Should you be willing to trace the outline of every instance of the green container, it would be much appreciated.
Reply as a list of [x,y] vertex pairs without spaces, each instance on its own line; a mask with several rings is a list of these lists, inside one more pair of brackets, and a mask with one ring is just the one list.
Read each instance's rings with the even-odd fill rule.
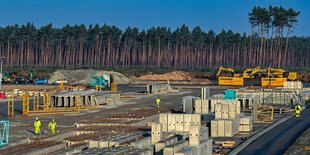
[[225,94],[224,100],[231,99],[236,99],[236,90],[227,90],[226,89]]

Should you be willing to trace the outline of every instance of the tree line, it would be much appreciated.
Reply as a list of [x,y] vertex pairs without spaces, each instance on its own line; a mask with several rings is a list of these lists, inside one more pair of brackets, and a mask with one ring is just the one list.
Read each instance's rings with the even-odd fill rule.
[[[223,30],[217,34],[212,30],[205,32],[198,25],[191,30],[185,24],[173,30],[166,27],[153,27],[146,30],[141,30],[129,27],[124,31],[115,26],[103,25],[89,25],[87,28],[84,24],[78,25],[66,25],[60,28],[55,27],[51,24],[36,28],[33,23],[28,23],[24,25],[11,25],[4,27],[0,27],[0,55],[7,58],[3,64],[8,67],[30,68],[37,67],[66,68],[101,68],[105,67],[114,68],[135,68],[139,67],[146,68],[188,69],[201,68],[212,68],[222,66],[230,66],[249,67],[260,66],[264,67],[268,66],[270,61],[272,66],[277,67],[309,67],[310,53],[310,37],[303,37],[289,36],[294,26],[297,22],[297,17],[300,12],[297,12],[291,8],[287,10],[282,7],[274,7],[270,6],[268,9],[255,6],[249,14],[249,21],[252,26],[252,30],[251,35],[235,33],[231,30]],[[284,30],[287,30],[286,41],[283,41],[283,36]],[[253,30],[257,28],[257,32]]]

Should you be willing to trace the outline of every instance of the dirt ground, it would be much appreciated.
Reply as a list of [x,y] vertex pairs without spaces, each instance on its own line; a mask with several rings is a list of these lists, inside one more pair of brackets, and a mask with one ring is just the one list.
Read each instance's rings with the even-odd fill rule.
[[[310,128],[309,128],[300,136],[299,137],[289,148],[284,154],[285,155],[309,155],[310,153]],[[308,147],[308,151],[304,150],[303,149],[302,151],[303,147]]]
[[[111,106],[102,107],[97,109],[91,110],[82,111],[81,113],[70,114],[66,114],[47,116],[41,116],[39,117],[41,121],[42,125],[41,131],[48,130],[47,127],[48,123],[54,118],[57,123],[56,130],[60,130],[60,131],[72,128],[74,127],[74,123],[78,121],[91,119],[96,118],[105,118],[109,117],[113,115],[122,113],[143,108],[157,108],[155,102],[156,98],[159,97],[161,98],[160,108],[181,108],[182,97],[190,95],[196,96],[200,96],[200,89],[183,89],[176,93],[160,94],[156,94],[148,96],[137,96],[132,100],[122,100],[122,103],[117,105]],[[2,147],[3,149],[8,147],[14,145],[26,142],[27,138],[31,138],[35,137],[33,124],[35,116],[31,117],[19,118],[7,118],[7,104],[3,103],[3,109],[0,113],[0,120],[10,120],[10,144]],[[129,85],[120,85],[119,90],[126,94],[139,93],[143,92],[145,88],[141,87],[133,87]],[[223,89],[211,89],[211,95],[221,93],[223,93]],[[22,104],[22,100],[17,100],[14,104]],[[21,112],[21,109],[17,109],[15,113]]]
[[56,89],[58,87],[55,85],[2,85],[2,89],[6,92],[13,91],[15,89],[19,89],[21,91],[42,91],[47,90],[51,91]]

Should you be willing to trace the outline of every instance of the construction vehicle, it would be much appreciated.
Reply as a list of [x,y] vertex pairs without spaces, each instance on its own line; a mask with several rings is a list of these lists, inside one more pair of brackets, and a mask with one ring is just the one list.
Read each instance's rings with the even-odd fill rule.
[[216,76],[219,77],[222,71],[226,71],[231,72],[233,77],[241,77],[241,74],[237,73],[235,73],[234,69],[230,68],[225,68],[221,66],[219,69],[219,71],[218,71]]
[[6,72],[2,74],[3,81],[2,79],[3,83],[10,83],[11,81],[11,76],[9,72]]
[[101,89],[107,89],[109,81],[110,80],[106,79],[102,76],[91,76],[90,79],[90,86],[92,89],[96,89],[96,86],[100,85],[101,87]]
[[296,80],[297,78],[297,73],[295,72],[286,72],[285,70],[276,68],[269,68],[269,72],[270,76],[277,78],[287,78],[289,80]]
[[[219,85],[237,85],[242,86],[243,84],[243,78],[240,73],[235,73],[234,69],[230,68],[228,68],[220,67],[219,70],[216,75],[218,77],[218,81]],[[220,75],[222,71],[227,71],[232,73],[232,77],[227,77],[221,76],[220,78]]]

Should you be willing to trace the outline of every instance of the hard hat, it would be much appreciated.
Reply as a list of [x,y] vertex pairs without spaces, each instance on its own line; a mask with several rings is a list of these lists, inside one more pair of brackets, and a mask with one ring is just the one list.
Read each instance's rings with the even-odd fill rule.
[[36,120],[38,120],[38,117],[36,117]]
[[54,122],[54,119],[51,120]]

